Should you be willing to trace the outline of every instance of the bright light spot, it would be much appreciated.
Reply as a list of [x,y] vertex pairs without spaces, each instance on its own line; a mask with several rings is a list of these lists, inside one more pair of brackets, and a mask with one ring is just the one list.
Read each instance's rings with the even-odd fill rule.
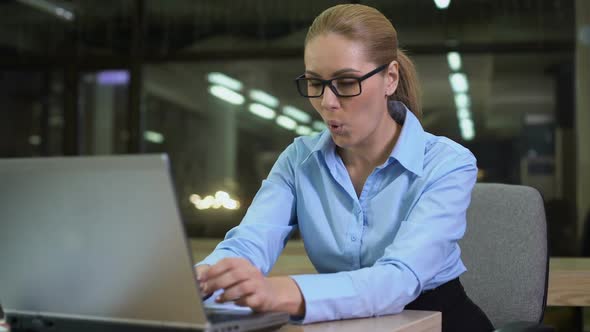
[[145,131],[144,134],[144,139],[147,141],[157,144],[162,144],[164,141],[164,136],[160,133],[153,131]]
[[295,107],[288,105],[283,107],[283,113],[288,116],[302,123],[309,123],[311,120],[311,116],[307,113]]
[[470,119],[461,119],[460,122],[460,128],[463,130],[469,129],[472,130],[474,129],[474,124],[472,120]]
[[207,75],[208,80],[211,84],[218,85],[237,91],[238,91],[242,90],[243,84],[239,81],[222,73],[216,72],[212,72]]
[[190,195],[189,199],[196,208],[200,210],[226,208],[224,209],[234,210],[239,209],[240,205],[239,201],[232,199],[230,195],[226,192],[222,191],[216,191],[215,196],[209,195],[202,199],[199,195],[194,194]]
[[461,130],[461,134],[463,139],[467,141],[471,141],[474,137],[475,135],[475,131],[472,129],[464,129],[466,130]]
[[262,118],[267,119],[271,119],[275,118],[276,114],[277,113],[273,110],[263,105],[255,103],[249,105],[249,111],[255,115]]
[[265,105],[270,107],[275,108],[279,105],[279,100],[275,97],[261,90],[257,90],[255,89],[250,91],[250,98]]
[[470,109],[462,108],[457,110],[457,116],[460,120],[463,119],[467,119],[471,118],[471,112],[468,110]]
[[245,99],[242,95],[227,88],[223,86],[217,85],[213,85],[209,87],[209,92],[216,97],[221,99],[227,102],[235,105],[239,105],[243,104]]
[[435,4],[438,9],[446,9],[450,4],[451,0],[434,0]]
[[296,128],[296,133],[299,135],[310,135],[312,132],[311,128],[310,128],[306,126],[301,125]]
[[454,93],[464,93],[468,91],[469,90],[469,86],[467,78],[465,74],[461,73],[454,73],[449,75],[449,81],[451,85],[452,89]]
[[312,126],[315,130],[320,131],[324,130],[326,127],[325,123],[321,121],[314,121]]
[[69,21],[73,20],[74,19],[74,15],[72,12],[60,7],[56,7],[54,12],[55,12],[56,15]]
[[471,105],[470,99],[468,95],[464,93],[457,93],[459,94],[455,94],[455,102],[457,109],[465,108],[469,108]]
[[297,125],[296,121],[288,117],[283,115],[279,115],[276,119],[276,123],[280,126],[286,129],[291,130],[295,130],[297,126]]
[[196,204],[201,200],[201,197],[200,196],[196,194],[191,194],[193,195],[190,195],[189,199],[191,203]]
[[449,68],[453,71],[458,71],[461,69],[462,63],[461,57],[459,53],[457,52],[450,52],[448,53],[447,54],[447,60]]

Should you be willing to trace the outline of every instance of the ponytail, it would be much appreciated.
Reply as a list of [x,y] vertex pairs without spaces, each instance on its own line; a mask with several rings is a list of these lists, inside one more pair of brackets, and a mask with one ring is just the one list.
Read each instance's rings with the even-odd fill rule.
[[393,95],[388,98],[392,100],[403,102],[418,119],[421,119],[422,113],[420,99],[420,89],[414,64],[408,56],[400,49],[397,50],[397,60],[399,64],[399,76],[397,89]]

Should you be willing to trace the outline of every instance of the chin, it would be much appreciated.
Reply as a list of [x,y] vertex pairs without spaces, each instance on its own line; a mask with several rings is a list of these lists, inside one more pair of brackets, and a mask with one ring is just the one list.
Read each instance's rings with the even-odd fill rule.
[[332,133],[332,139],[336,146],[340,147],[338,148],[346,149],[354,146],[355,144],[354,140],[350,136],[334,135]]

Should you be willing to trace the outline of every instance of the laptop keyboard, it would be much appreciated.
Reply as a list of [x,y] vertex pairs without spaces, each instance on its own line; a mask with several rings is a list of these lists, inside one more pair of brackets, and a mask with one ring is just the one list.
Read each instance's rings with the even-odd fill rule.
[[207,317],[211,323],[224,322],[239,319],[241,320],[246,319],[252,319],[257,318],[260,314],[250,312],[238,311],[225,310],[215,309],[206,309],[205,312]]

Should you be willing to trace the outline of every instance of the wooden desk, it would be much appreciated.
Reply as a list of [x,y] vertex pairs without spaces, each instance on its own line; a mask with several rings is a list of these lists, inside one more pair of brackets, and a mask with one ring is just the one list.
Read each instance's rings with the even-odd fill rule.
[[399,314],[372,318],[334,321],[305,325],[287,325],[282,327],[278,332],[356,332],[360,331],[373,332],[440,332],[442,327],[442,316],[440,312],[406,310]]
[[590,258],[570,258],[554,257],[550,259],[548,296],[547,303],[548,306],[590,306]]
[[[590,258],[572,258],[550,257],[549,278],[548,297],[547,304],[550,306],[590,306]],[[307,257],[302,241],[289,241],[285,249],[270,274],[273,275],[307,274],[316,273],[311,263]],[[219,241],[219,239],[199,239],[191,241],[193,252],[193,256],[196,261],[204,258],[215,246]]]

